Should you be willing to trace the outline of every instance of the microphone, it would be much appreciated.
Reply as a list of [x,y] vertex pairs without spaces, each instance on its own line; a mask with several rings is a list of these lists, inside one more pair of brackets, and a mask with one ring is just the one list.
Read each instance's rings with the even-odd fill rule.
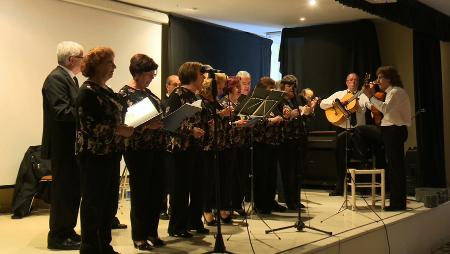
[[218,73],[223,73],[223,71],[221,70],[215,69],[213,68],[209,65],[204,65],[202,66],[201,67],[200,71],[202,74],[205,73],[211,74]]
[[347,119],[350,115],[350,112],[349,111],[345,109],[345,107],[342,103],[337,97],[335,100],[335,104],[338,108],[344,115]]

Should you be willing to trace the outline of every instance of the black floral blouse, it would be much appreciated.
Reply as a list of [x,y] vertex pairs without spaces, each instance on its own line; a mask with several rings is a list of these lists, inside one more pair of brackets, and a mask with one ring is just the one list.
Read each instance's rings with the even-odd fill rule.
[[256,124],[254,128],[254,138],[255,142],[266,144],[277,145],[281,144],[282,133],[282,129],[281,127],[283,123],[276,125],[270,125],[267,118],[272,118],[278,116],[282,116],[282,104],[278,104],[274,110],[262,121]]
[[[226,130],[228,122],[228,119],[220,117],[219,115],[214,115],[224,108],[216,101],[210,101],[206,98],[202,98],[202,103],[203,109],[201,113],[201,129],[205,130],[205,134],[202,140],[202,150],[209,151],[214,149],[214,129],[216,126],[217,134],[217,149],[220,151],[226,147],[228,142],[226,134]],[[214,118],[217,117],[217,119]]]
[[[302,136],[306,135],[306,132],[304,122],[304,116],[299,116],[293,119],[284,119],[284,120],[281,126],[282,128],[282,138],[281,136],[282,142],[284,142],[290,140],[297,140],[301,138]],[[292,110],[297,109],[299,108],[299,104],[298,104],[296,99],[294,98],[292,99],[284,98],[282,102],[282,104],[283,108],[287,107]]]
[[[125,146],[126,150],[152,150],[161,151],[166,149],[167,145],[167,135],[165,131],[161,129],[148,129],[144,128],[145,124],[143,124],[135,128],[133,135],[130,138],[126,139]],[[126,85],[121,88],[118,94],[127,107],[131,106],[137,103],[146,98],[148,98],[159,112],[162,113],[163,112],[160,99],[148,89],[139,90]]]
[[[201,128],[201,113],[199,112],[193,116],[183,121],[181,125],[178,129],[176,133],[170,133],[170,136],[168,146],[168,150],[172,152],[180,151],[184,151],[190,147],[200,148],[202,139],[195,139],[191,134],[192,129],[195,127]],[[197,95],[188,89],[182,86],[176,88],[170,95],[167,102],[166,109],[166,115],[168,115],[176,110],[186,103],[192,103],[199,99],[200,99]]]
[[[227,147],[235,147],[242,146],[246,144],[250,141],[249,137],[250,137],[249,129],[246,127],[238,127],[234,125],[230,124],[231,123],[240,119],[241,118],[234,113],[232,115],[226,119],[226,120],[228,124],[226,130],[226,135],[227,143],[230,145]],[[223,108],[230,106],[234,108],[236,108],[238,104],[233,103],[229,98],[228,96],[225,96],[219,101]]]
[[123,138],[115,134],[116,128],[123,123],[124,112],[124,108],[119,98],[110,87],[103,87],[98,84],[88,80],[80,87],[77,99],[77,112],[78,116],[76,146],[76,153],[87,152],[97,155],[105,155],[110,153],[123,151]]

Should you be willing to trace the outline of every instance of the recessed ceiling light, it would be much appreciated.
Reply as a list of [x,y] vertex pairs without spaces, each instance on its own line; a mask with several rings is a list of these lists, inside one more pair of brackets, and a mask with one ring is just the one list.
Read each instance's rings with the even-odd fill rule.
[[307,19],[304,17],[299,18],[300,21],[305,21]]
[[310,6],[316,6],[317,2],[316,0],[309,0],[308,3]]
[[188,11],[196,11],[200,10],[196,7],[191,7],[193,8],[187,8]]

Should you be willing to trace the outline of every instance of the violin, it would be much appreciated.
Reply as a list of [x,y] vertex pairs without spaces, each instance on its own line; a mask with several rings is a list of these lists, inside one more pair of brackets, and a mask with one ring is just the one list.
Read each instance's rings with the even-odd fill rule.
[[[370,110],[371,110],[372,119],[373,119],[375,125],[379,126],[381,125],[381,121],[383,117],[383,113],[382,113],[372,105]],[[384,102],[386,95],[387,94],[383,91],[376,91],[374,95],[375,98],[383,102]]]

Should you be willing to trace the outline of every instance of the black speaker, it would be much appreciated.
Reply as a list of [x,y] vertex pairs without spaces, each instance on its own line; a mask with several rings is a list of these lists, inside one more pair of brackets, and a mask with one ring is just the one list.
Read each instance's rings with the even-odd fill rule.
[[418,187],[422,187],[423,185],[423,178],[422,173],[420,169],[420,163],[417,148],[415,147],[409,147],[405,154],[405,161],[406,179],[407,195],[414,196],[415,194],[415,189]]
[[308,139],[307,167],[303,175],[303,184],[308,185],[326,186],[327,187],[335,185],[337,176],[336,175],[336,131],[314,131],[309,134]]

